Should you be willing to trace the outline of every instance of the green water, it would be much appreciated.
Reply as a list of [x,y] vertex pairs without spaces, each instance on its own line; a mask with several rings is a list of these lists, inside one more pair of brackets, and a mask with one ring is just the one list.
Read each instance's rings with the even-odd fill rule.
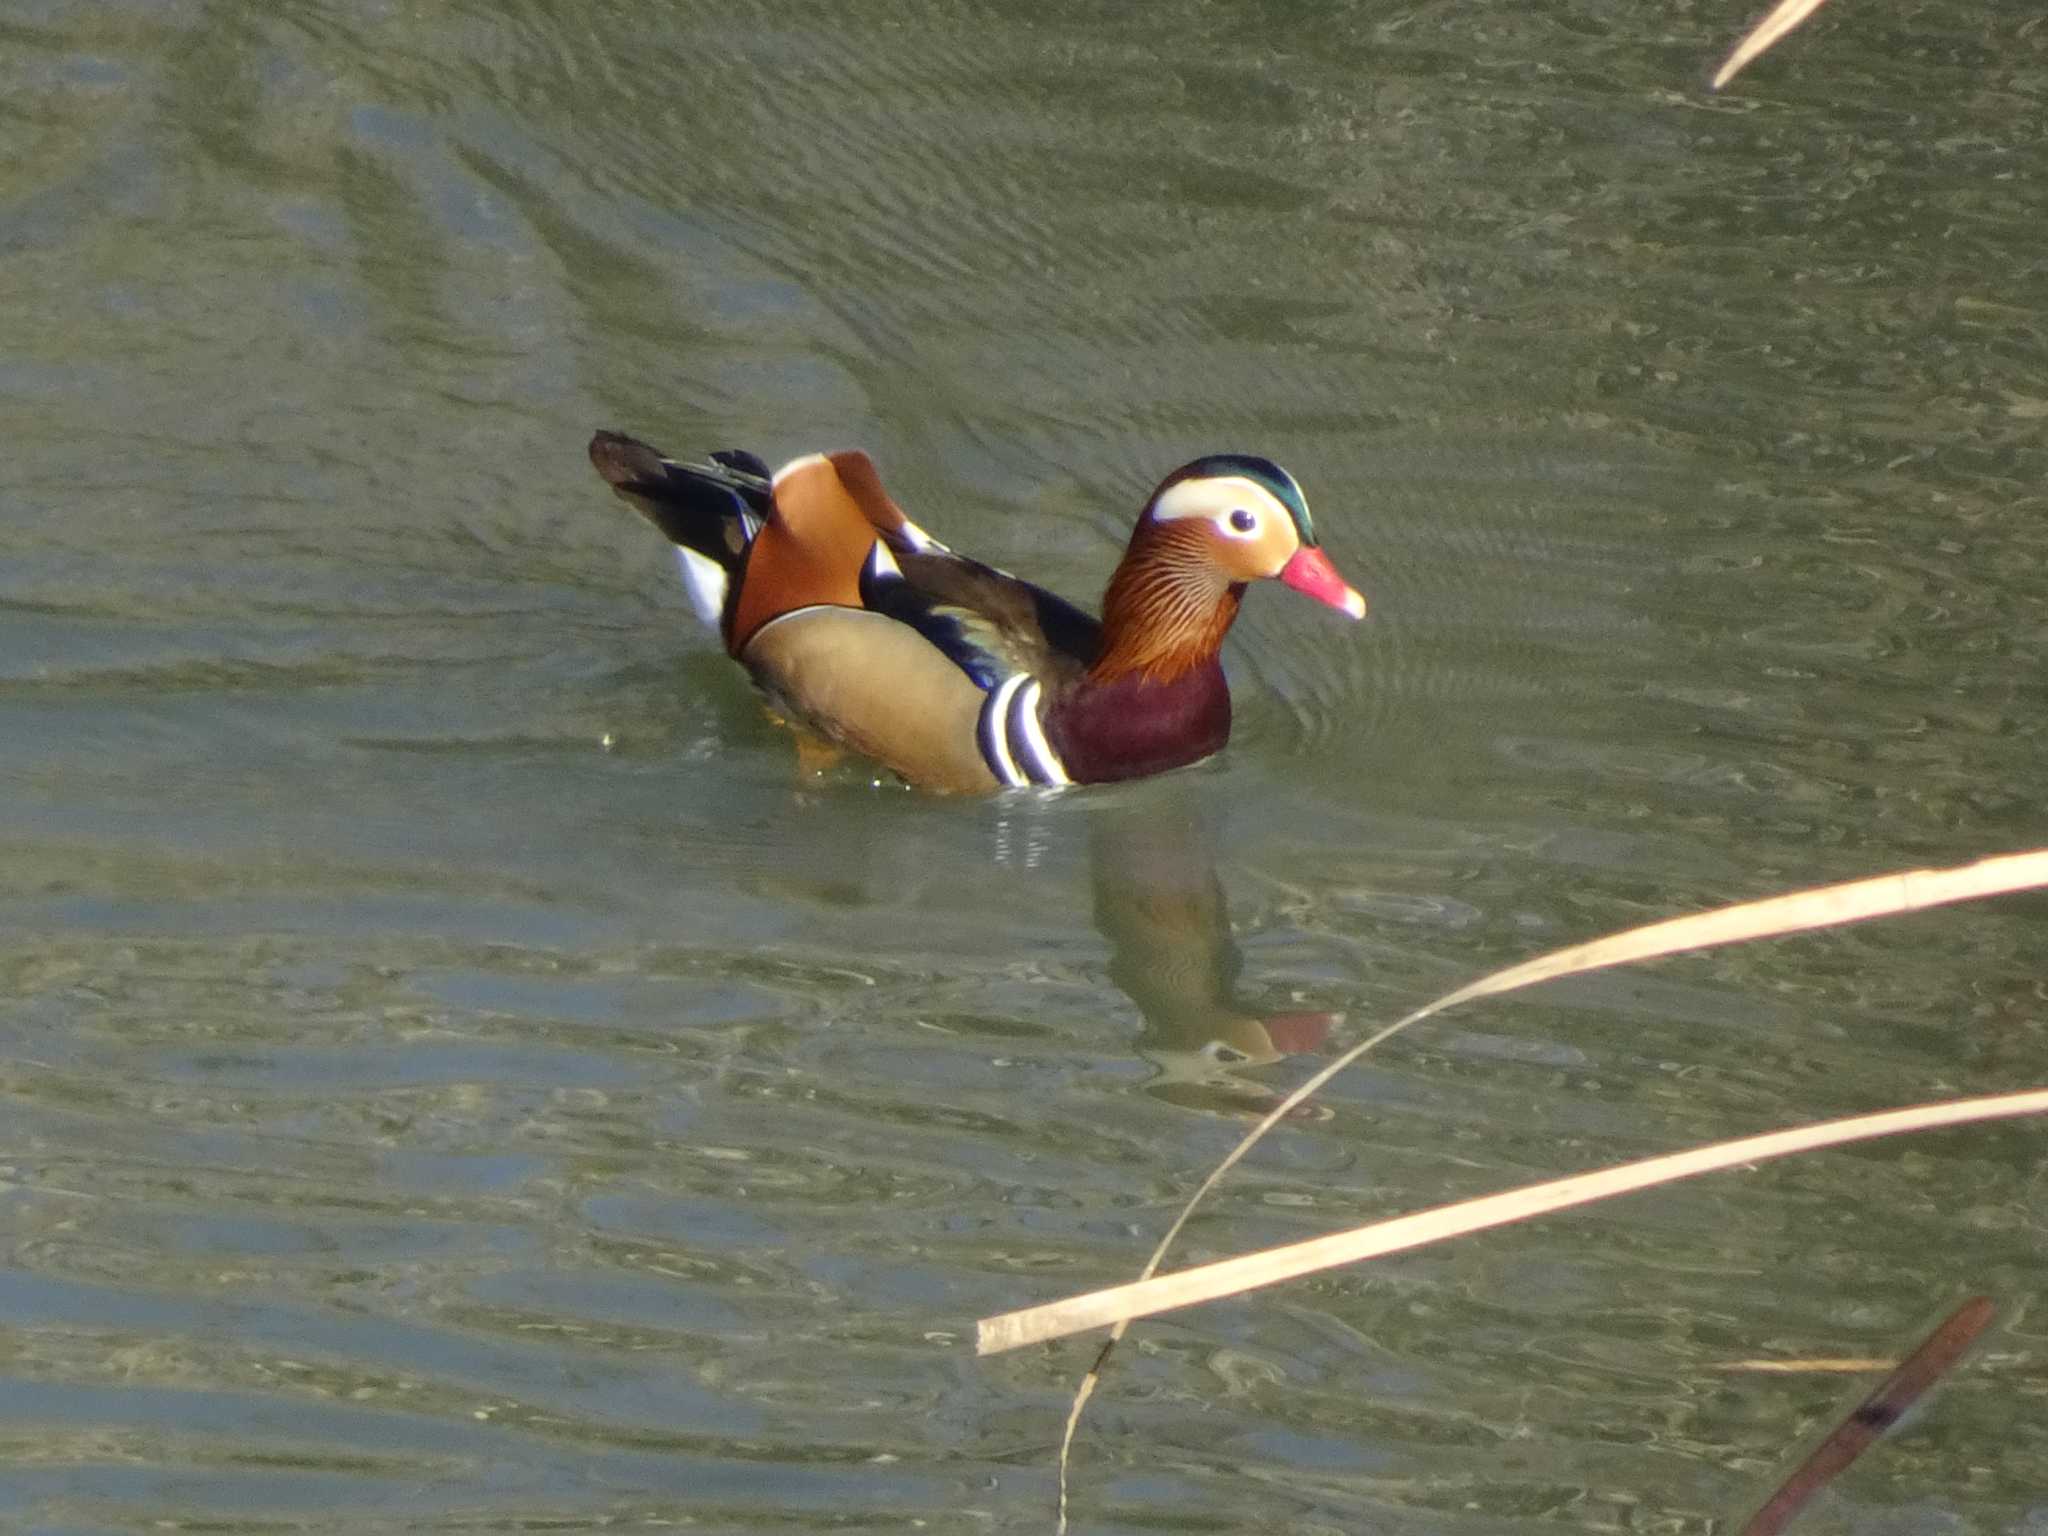
[[[1441,7],[455,4],[17,0],[0,36],[0,1525],[19,1530],[1047,1530],[1058,1422],[1092,1345],[973,1359],[975,1317],[1129,1277],[1183,1195],[1263,1105],[1314,1068],[1264,1021],[1341,1013],[1339,1044],[1488,969],[1634,923],[1793,887],[2041,844],[2048,467],[2048,29],[2022,8],[1836,6],[1718,99],[1701,87],[1744,12],[1599,0]],[[1839,1377],[1729,1373],[1744,1358],[1891,1354],[1965,1292],[1993,1294],[2004,1315],[1957,1377],[1808,1513],[1807,1531],[2037,1532],[2048,1518],[2039,1292],[2047,1214],[2041,1129],[2016,1124],[1774,1165],[1207,1308],[1141,1328],[1083,1426],[1075,1508],[1085,1531],[1726,1530],[1854,1390]],[[692,623],[664,553],[589,472],[582,443],[601,424],[683,451],[865,446],[918,519],[962,548],[1091,598],[1157,476],[1200,451],[1257,451],[1290,467],[1373,617],[1354,628],[1277,588],[1253,593],[1230,650],[1238,736],[1220,761],[1155,784],[1048,800],[947,801],[794,770],[791,747]],[[1583,980],[1450,1015],[1370,1057],[1256,1156],[1189,1233],[1212,1256],[1562,1172],[1813,1118],[2044,1080],[2042,902],[2021,899]]]

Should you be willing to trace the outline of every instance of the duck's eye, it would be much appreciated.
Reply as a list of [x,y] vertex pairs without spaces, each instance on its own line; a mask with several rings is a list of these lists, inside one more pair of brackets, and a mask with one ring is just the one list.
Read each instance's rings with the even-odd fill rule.
[[1231,528],[1240,533],[1250,534],[1257,526],[1257,519],[1254,513],[1244,508],[1236,508],[1228,515]]

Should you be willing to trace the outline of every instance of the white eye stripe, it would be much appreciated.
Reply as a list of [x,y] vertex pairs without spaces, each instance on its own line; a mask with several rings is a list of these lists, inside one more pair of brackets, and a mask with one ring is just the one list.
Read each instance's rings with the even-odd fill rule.
[[1230,527],[1229,513],[1240,508],[1250,510],[1263,519],[1277,518],[1291,522],[1291,514],[1271,492],[1255,481],[1240,475],[1189,479],[1170,487],[1153,505],[1153,518],[1159,521],[1196,517],[1211,518],[1225,535],[1240,539],[1258,535],[1259,527],[1247,532]]

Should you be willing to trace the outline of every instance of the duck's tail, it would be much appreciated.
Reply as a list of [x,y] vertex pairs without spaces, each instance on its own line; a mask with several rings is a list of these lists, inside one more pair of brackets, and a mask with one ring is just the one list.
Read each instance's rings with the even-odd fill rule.
[[648,445],[623,434],[600,430],[593,436],[588,449],[593,466],[614,491],[658,528],[675,545],[684,583],[699,619],[722,635],[729,634],[733,601],[753,543],[771,508],[771,473],[757,456],[737,449],[713,452],[708,463],[686,463],[670,460]]

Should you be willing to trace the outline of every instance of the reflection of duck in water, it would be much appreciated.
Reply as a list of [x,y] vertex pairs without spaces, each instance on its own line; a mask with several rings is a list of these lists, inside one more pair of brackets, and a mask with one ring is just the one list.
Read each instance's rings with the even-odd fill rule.
[[1135,1001],[1146,1024],[1139,1047],[1162,1071],[1147,1091],[1191,1107],[1263,1112],[1274,1090],[1237,1075],[1236,1068],[1266,1065],[1286,1055],[1316,1051],[1343,1014],[1312,1011],[1263,1012],[1239,999],[1236,986],[1244,964],[1230,931],[1226,900],[1215,870],[1213,828],[1204,807],[1179,798],[1175,803],[1133,804],[1106,808],[1091,820],[1091,866],[1096,926],[1111,947],[1110,976]]
[[798,459],[773,476],[752,454],[723,451],[704,464],[676,463],[628,436],[598,432],[589,453],[602,478],[675,543],[696,610],[787,718],[928,788],[966,792],[1135,778],[1182,766],[1220,750],[1230,733],[1230,703],[1218,653],[1249,581],[1274,578],[1357,619],[1366,606],[1318,547],[1306,503],[1294,478],[1268,460],[1239,454],[1200,458],[1169,475],[1148,500],[1107,589],[1100,621],[1044,590],[951,551],[915,526],[886,494],[867,456],[850,451]]

